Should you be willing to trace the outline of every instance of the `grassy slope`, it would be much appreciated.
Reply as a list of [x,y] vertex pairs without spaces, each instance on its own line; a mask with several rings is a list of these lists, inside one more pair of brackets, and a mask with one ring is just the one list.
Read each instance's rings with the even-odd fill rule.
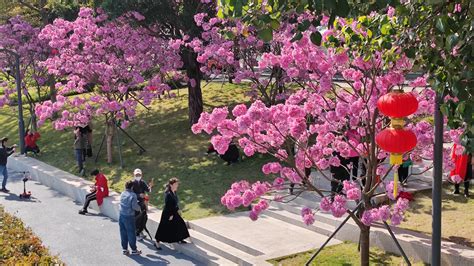
[[[351,243],[344,243],[327,247],[313,260],[312,265],[332,265],[336,266],[343,265],[360,265],[360,256],[357,250],[357,244]],[[370,255],[370,265],[405,265],[403,258],[389,253],[386,253],[377,248],[371,248]],[[271,260],[269,262],[275,265],[304,265],[311,257],[315,252],[315,250],[309,251]],[[425,265],[419,262],[417,263],[413,263],[413,265]]]
[[[454,186],[445,186],[443,190],[442,199],[442,237],[446,240],[474,248],[474,196],[471,195],[469,200],[460,195],[455,196],[451,194]],[[431,234],[432,204],[431,191],[416,193],[416,197],[414,202],[410,203],[410,207],[407,212],[405,222],[401,223],[401,227],[429,234]],[[461,194],[463,191],[463,185],[461,185]]]
[[[87,173],[96,166],[104,171],[109,180],[109,184],[115,191],[122,191],[125,181],[131,178],[131,174],[134,168],[142,168],[145,180],[154,178],[155,188],[152,194],[152,204],[161,208],[163,204],[162,193],[164,183],[171,177],[175,176],[181,179],[180,196],[180,202],[184,217],[188,219],[195,219],[227,212],[220,204],[220,198],[230,186],[233,181],[242,179],[255,180],[262,179],[263,175],[260,170],[263,163],[269,159],[262,156],[247,158],[242,162],[228,167],[220,158],[205,155],[210,137],[206,135],[193,135],[189,128],[187,117],[187,91],[182,88],[176,98],[164,100],[154,105],[150,111],[140,109],[136,123],[132,123],[127,132],[146,148],[147,152],[140,156],[137,155],[138,149],[129,139],[121,135],[125,167],[121,170],[118,161],[118,153],[114,154],[115,162],[111,165],[105,164],[105,150],[100,154],[98,165],[94,163],[92,158],[86,162]],[[44,152],[39,159],[67,171],[77,174],[72,147],[72,131],[53,131],[48,122],[40,130],[43,136],[39,143],[40,147]],[[211,83],[203,88],[203,95],[206,112],[220,106],[247,101],[244,95],[244,86],[228,85],[223,86],[218,83]],[[17,142],[17,123],[15,109],[0,109],[0,135],[7,135],[11,137],[13,143]],[[102,117],[94,123],[94,156],[97,151],[104,131]]]

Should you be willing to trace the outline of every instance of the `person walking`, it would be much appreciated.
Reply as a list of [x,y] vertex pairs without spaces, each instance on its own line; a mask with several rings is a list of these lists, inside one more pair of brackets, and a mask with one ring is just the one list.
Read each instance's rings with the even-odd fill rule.
[[8,138],[4,137],[0,139],[1,144],[0,149],[0,172],[3,176],[2,187],[1,192],[7,193],[10,191],[6,188],[7,180],[8,180],[7,161],[8,157],[14,153],[16,145],[14,145],[11,147],[7,147],[7,144]]
[[190,236],[185,222],[180,214],[179,207],[179,200],[177,195],[177,191],[179,186],[179,180],[176,178],[171,178],[166,186],[165,193],[165,205],[163,209],[159,226],[157,231],[155,235],[157,249],[161,250],[160,242],[173,243],[177,242],[183,244],[188,243],[183,240],[190,237]]
[[[132,190],[133,184],[132,180],[125,183],[125,191],[121,193],[120,199],[119,214],[119,221],[120,233],[122,249],[123,249],[122,254],[127,255],[132,254],[133,255],[137,255],[141,254],[141,251],[137,249],[136,243],[135,224],[135,211],[140,211],[136,194]],[[132,251],[130,254],[128,249],[129,245]]]
[[74,144],[75,156],[79,171],[80,175],[84,176],[85,172],[84,165],[85,156],[84,158],[84,151],[86,147],[85,144],[85,139],[80,127],[76,127],[74,131]]
[[39,132],[36,132],[34,133],[29,130],[27,130],[26,133],[26,135],[24,139],[25,141],[25,154],[29,153],[27,152],[33,152],[36,156],[40,151],[40,150],[36,142],[36,141],[41,137]]
[[88,213],[87,209],[91,201],[96,200],[99,207],[100,206],[101,206],[104,198],[109,196],[109,193],[107,180],[105,176],[96,169],[92,173],[91,171],[91,176],[95,176],[95,183],[91,188],[91,193],[87,194],[85,200],[84,206],[83,207],[79,212],[79,214],[84,215]]
[[136,223],[136,235],[138,240],[141,241],[144,237],[143,231],[146,225],[147,217],[146,213],[147,209],[145,202],[146,193],[150,193],[152,184],[148,184],[141,178],[143,177],[142,170],[138,168],[134,170],[134,177],[132,191],[137,195],[138,203],[141,209],[141,210],[135,213]]

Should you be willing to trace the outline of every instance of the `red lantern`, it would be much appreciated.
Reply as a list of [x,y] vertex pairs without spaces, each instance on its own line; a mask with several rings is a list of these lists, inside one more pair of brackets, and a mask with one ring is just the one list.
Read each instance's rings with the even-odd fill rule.
[[[404,123],[403,118],[412,114],[415,113],[418,107],[418,102],[415,96],[411,93],[407,93],[402,90],[398,90],[387,93],[378,99],[377,106],[380,112],[391,118],[391,127],[380,132],[376,137],[376,142],[380,148],[390,153],[390,164],[395,165],[400,165],[403,161],[402,154],[416,147],[417,140],[415,135],[412,131],[403,129]],[[398,172],[395,170],[394,177],[393,194],[396,198],[398,190]]]
[[390,164],[402,164],[402,157],[403,153],[409,151],[415,147],[417,142],[417,139],[415,135],[412,131],[401,128],[389,128],[380,132],[376,137],[376,142],[379,147],[386,151],[391,153],[390,158]]
[[416,98],[412,93],[408,93],[401,91],[394,91],[386,94],[382,96],[378,99],[377,106],[380,112],[392,118],[397,118],[399,119],[410,115],[416,112],[418,106],[418,102]]

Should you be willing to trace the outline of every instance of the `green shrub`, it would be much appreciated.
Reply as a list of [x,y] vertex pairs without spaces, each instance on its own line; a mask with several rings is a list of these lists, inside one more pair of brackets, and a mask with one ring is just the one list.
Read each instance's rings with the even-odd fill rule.
[[41,240],[36,236],[35,236],[30,228],[26,228],[21,220],[5,212],[3,207],[0,205],[0,265],[43,265],[62,264],[58,257],[50,255],[48,249],[43,246]]

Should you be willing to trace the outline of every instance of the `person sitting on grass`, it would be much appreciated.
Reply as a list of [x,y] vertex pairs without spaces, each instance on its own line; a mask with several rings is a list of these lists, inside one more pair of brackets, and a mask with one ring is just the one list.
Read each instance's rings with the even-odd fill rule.
[[84,215],[88,213],[87,209],[91,201],[96,200],[99,207],[100,206],[101,206],[104,198],[109,196],[109,193],[107,180],[105,176],[96,169],[92,173],[91,171],[91,176],[95,176],[95,183],[91,188],[91,193],[87,194],[85,200],[84,206],[83,207],[79,212],[79,214]]
[[218,154],[220,158],[227,162],[227,165],[231,165],[232,163],[236,163],[238,162],[240,157],[240,153],[238,148],[236,144],[232,143],[230,143],[228,149],[225,153],[221,155],[217,153],[217,152],[212,144],[210,144],[206,153],[208,154],[212,154],[213,153]]
[[24,140],[25,140],[25,154],[29,153],[27,152],[32,152],[36,155],[41,152],[36,142],[40,137],[40,133],[38,132],[36,132],[34,133],[29,130],[27,130],[26,133]]

